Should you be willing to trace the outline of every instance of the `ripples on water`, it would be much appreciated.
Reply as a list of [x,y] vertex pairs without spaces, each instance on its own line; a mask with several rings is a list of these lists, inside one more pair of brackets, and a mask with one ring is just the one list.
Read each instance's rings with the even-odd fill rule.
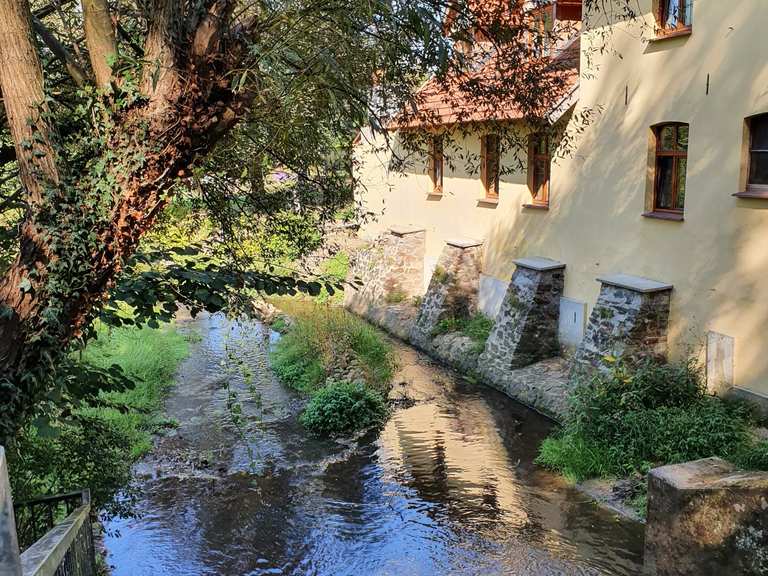
[[[142,494],[135,519],[113,519],[106,543],[115,576],[166,575],[447,575],[629,575],[639,573],[643,528],[598,509],[556,477],[532,465],[538,445],[552,427],[547,420],[488,388],[467,384],[403,346],[399,346],[401,369],[394,392],[416,401],[411,407],[396,410],[381,434],[341,443],[310,440],[295,420],[304,402],[279,384],[268,370],[267,351],[276,335],[256,323],[242,325],[214,315],[189,324],[203,336],[179,372],[178,387],[166,403],[169,414],[181,423],[176,435],[160,440],[156,454],[137,468]],[[234,390],[246,416],[245,427],[232,426],[226,398]],[[191,466],[185,459],[165,459],[162,454],[183,454],[208,466]]]

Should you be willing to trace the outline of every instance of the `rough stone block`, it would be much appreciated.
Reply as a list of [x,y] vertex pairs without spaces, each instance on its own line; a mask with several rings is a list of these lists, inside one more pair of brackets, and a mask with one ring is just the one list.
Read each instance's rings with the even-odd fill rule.
[[755,576],[768,574],[768,473],[738,471],[730,464],[718,458],[711,458],[683,464],[666,466],[652,470],[649,476],[648,509],[645,545],[645,573],[652,576]]
[[623,275],[616,275],[599,279],[602,283],[599,297],[590,317],[585,336],[576,353],[576,366],[601,367],[606,356],[623,357],[632,360],[650,357],[666,361],[669,310],[672,286],[651,280]]
[[413,298],[421,295],[423,287],[425,245],[426,235],[425,231],[406,227],[395,228],[378,238],[366,249],[359,252],[353,257],[348,278],[350,283],[356,279],[360,282],[359,286],[348,288],[345,292],[344,305],[351,311],[364,317],[401,337],[409,333],[413,316],[408,309],[408,304]]
[[431,345],[434,331],[441,320],[451,317],[464,318],[474,315],[478,309],[479,282],[481,267],[482,245],[476,242],[464,246],[454,241],[444,247],[432,276],[427,292],[422,301],[418,315],[410,333],[410,340],[412,344],[428,352],[433,351]]
[[500,379],[502,372],[522,367],[559,355],[558,328],[560,301],[563,291],[565,265],[551,260],[536,258],[516,261],[517,266],[483,353],[479,360],[479,373],[490,381]]

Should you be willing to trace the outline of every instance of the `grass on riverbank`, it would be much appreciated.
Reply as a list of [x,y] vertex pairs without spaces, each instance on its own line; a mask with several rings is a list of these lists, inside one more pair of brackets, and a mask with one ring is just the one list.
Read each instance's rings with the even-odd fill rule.
[[479,351],[482,351],[493,327],[495,321],[480,313],[478,313],[468,318],[457,318],[451,317],[441,320],[437,325],[432,336],[455,332],[459,332],[473,340],[475,349]]
[[21,501],[43,494],[55,494],[86,487],[90,487],[96,508],[105,508],[108,513],[126,513],[125,502],[115,502],[112,497],[129,484],[131,465],[151,447],[151,434],[168,424],[161,416],[162,402],[180,362],[188,353],[188,340],[170,325],[157,330],[128,328],[112,330],[99,329],[99,338],[90,343],[78,361],[99,368],[108,368],[114,364],[120,366],[126,376],[135,383],[134,388],[119,392],[101,392],[97,401],[89,402],[68,415],[60,414],[52,421],[54,433],[32,423],[22,430],[13,451],[10,469],[14,498]]
[[[727,402],[707,394],[700,369],[694,361],[687,361],[675,364],[642,363],[635,367],[616,361],[609,373],[596,372],[577,386],[573,395],[571,413],[564,427],[542,444],[537,462],[564,475],[575,482],[597,477],[635,477],[644,475],[653,467],[717,456],[749,469],[768,469],[768,443],[756,440],[753,431],[757,421],[750,408],[743,403]],[[635,498],[640,503],[644,502],[642,488]]]
[[287,385],[312,397],[302,419],[307,428],[320,435],[332,435],[346,433],[382,422],[386,415],[385,400],[396,365],[393,348],[380,332],[361,319],[338,307],[302,304],[287,299],[276,303],[294,319],[287,332],[277,344],[271,356],[272,366],[279,378]]

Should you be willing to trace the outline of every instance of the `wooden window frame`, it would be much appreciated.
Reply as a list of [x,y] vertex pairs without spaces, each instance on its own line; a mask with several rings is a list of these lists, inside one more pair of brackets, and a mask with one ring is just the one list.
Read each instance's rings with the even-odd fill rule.
[[442,195],[444,183],[444,143],[442,135],[433,135],[430,140],[429,165],[429,172],[432,185],[431,195]]
[[688,18],[691,23],[686,25],[683,18],[675,27],[668,27],[666,23],[668,18],[668,0],[657,0],[658,4],[656,13],[657,25],[657,29],[656,33],[657,37],[663,38],[688,35],[692,33],[692,22],[693,0],[676,0],[678,9],[682,15],[687,8],[690,12]]
[[761,118],[768,120],[768,113],[754,115],[748,118],[747,117],[748,144],[746,160],[746,182],[744,196],[748,196],[764,198],[768,198],[768,185],[762,184],[754,184],[750,183],[752,164],[752,153],[756,151],[754,147],[754,136],[753,123],[756,119]]
[[[481,179],[485,192],[485,199],[498,200],[499,196],[499,192],[501,165],[500,140],[498,134],[493,133],[482,136],[481,141]],[[493,180],[490,180],[489,165],[492,159],[494,160],[493,165],[495,172]]]
[[[551,161],[550,140],[548,134],[537,132],[529,135],[528,154],[528,175],[527,180],[528,186],[532,201],[524,206],[536,208],[548,208],[550,199],[551,171]],[[535,169],[536,163],[541,160],[545,160],[546,171],[545,182],[541,196],[538,197],[538,191],[535,186]],[[538,143],[543,137],[547,152],[543,154],[537,153],[538,147]]]
[[547,4],[535,8],[528,13],[532,20],[530,26],[531,30],[535,30],[542,40],[539,44],[533,34],[529,31],[526,41],[530,52],[533,58],[547,58],[553,53],[553,43],[550,34],[546,28],[548,19],[554,31],[555,21],[555,12],[553,4]]
[[[671,205],[676,206],[679,190],[679,159],[684,158],[687,162],[688,154],[687,146],[685,151],[673,150],[663,150],[661,146],[661,132],[665,127],[672,126],[675,128],[675,136],[674,141],[677,145],[678,139],[678,131],[680,127],[685,126],[689,127],[689,139],[690,137],[690,125],[683,122],[665,122],[652,127],[655,142],[654,151],[652,212],[645,214],[651,216],[655,215],[666,216],[670,219],[681,219],[684,213],[684,208],[663,208],[658,206],[660,175],[658,164],[659,164],[659,158],[669,157],[673,158],[672,188],[672,194]],[[686,181],[687,179],[687,167],[686,169]]]

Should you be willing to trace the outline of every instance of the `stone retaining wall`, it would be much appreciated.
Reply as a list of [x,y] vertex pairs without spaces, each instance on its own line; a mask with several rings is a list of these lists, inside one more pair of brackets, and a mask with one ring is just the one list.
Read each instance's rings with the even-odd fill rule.
[[418,310],[413,305],[413,299],[421,296],[423,283],[426,232],[422,230],[401,227],[393,229],[379,237],[367,248],[353,255],[348,280],[349,284],[359,280],[359,285],[348,288],[345,292],[344,307],[403,339],[407,339]]

